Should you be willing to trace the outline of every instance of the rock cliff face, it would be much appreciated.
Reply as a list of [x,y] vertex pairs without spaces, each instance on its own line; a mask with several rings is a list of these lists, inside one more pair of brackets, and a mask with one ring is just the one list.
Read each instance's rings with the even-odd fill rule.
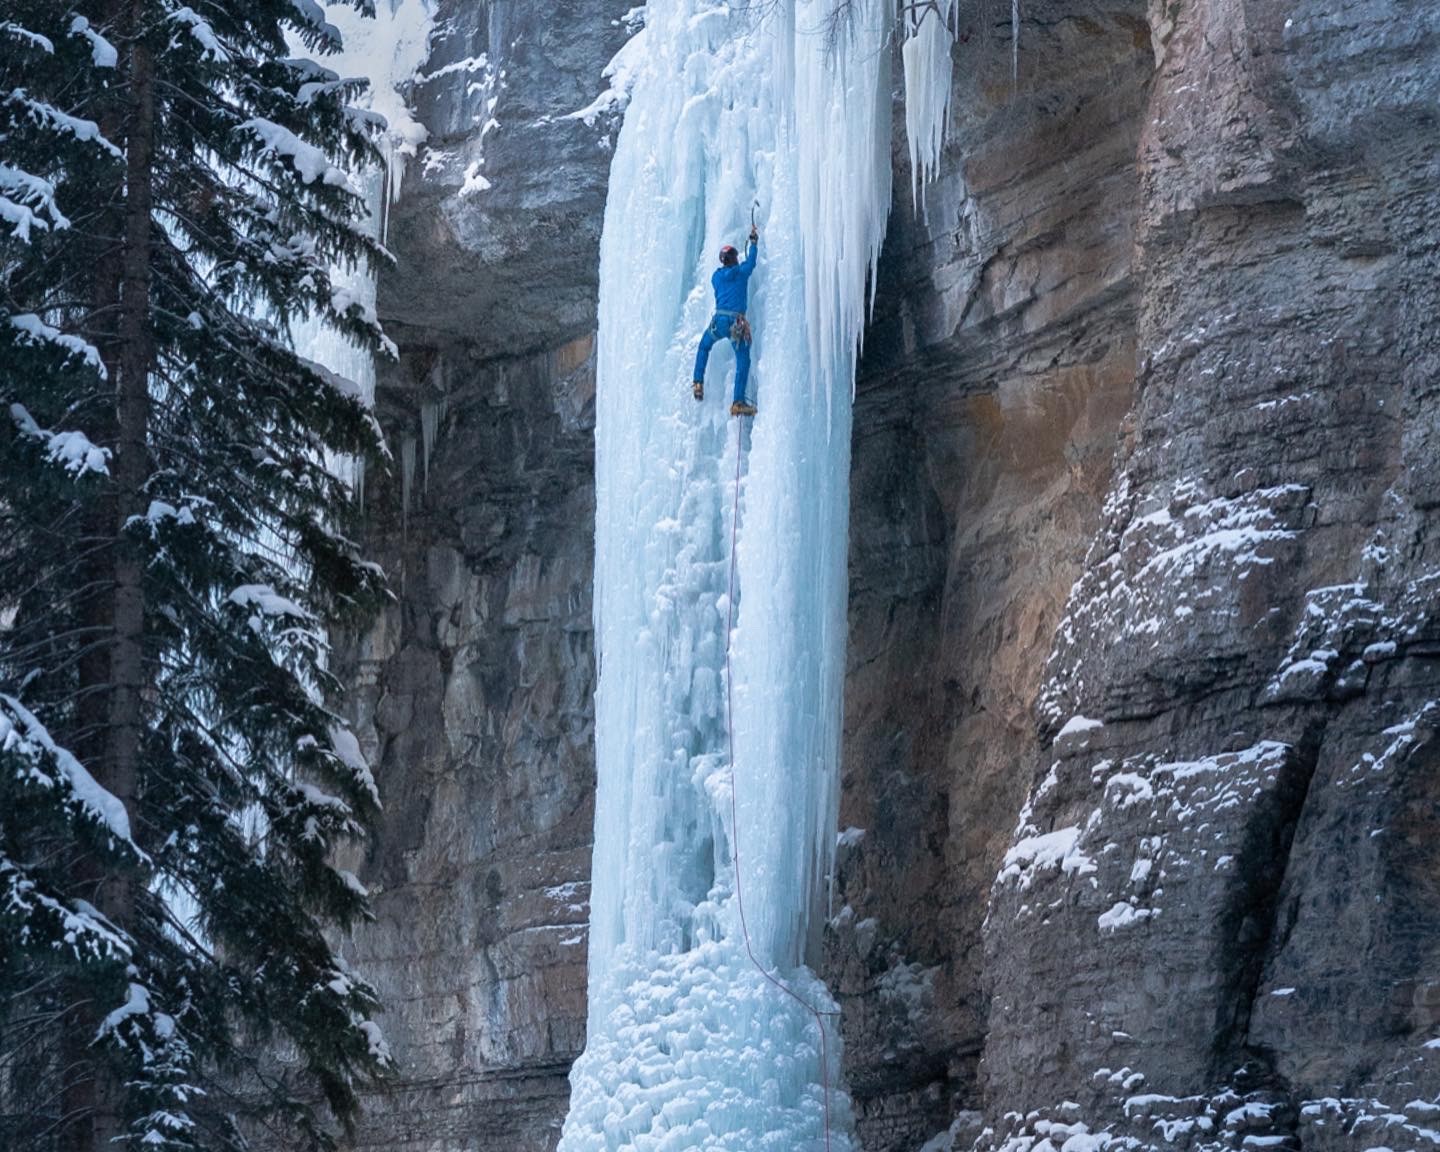
[[[1027,0],[1013,76],[1008,5],[966,6],[956,47],[952,134],[940,179],[916,212],[898,136],[895,207],[856,406],[843,827],[826,973],[843,1002],[847,1066],[866,1152],[997,1145],[1025,1149],[1420,1148],[1440,1123],[1440,992],[1440,663],[1440,325],[1440,9],[1401,0]],[[591,330],[609,126],[561,118],[593,100],[630,4],[580,0],[548,6],[449,1],[417,101],[433,139],[390,222],[400,270],[382,282],[381,309],[403,358],[381,381],[380,406],[398,466],[370,490],[372,537],[399,599],[354,655],[387,818],[364,877],[379,888],[378,921],[354,946],[392,1005],[387,1027],[405,1073],[373,1106],[359,1145],[379,1149],[550,1149],[566,1104],[565,1070],[583,1041],[590,754]]]
[[598,242],[608,164],[603,127],[563,118],[595,98],[604,65],[623,42],[625,3],[585,0],[547,5],[440,2],[432,54],[412,96],[431,137],[389,218],[388,239],[400,260],[380,281],[380,310],[402,357],[380,374],[376,404],[396,461],[389,475],[367,478],[368,545],[387,570],[397,601],[346,657],[360,681],[359,720],[385,804],[383,827],[361,874],[376,893],[376,923],[356,936],[351,956],[376,982],[389,1008],[384,1024],[402,1069],[394,1084],[372,1098],[355,1147],[396,1152],[471,1147],[533,1152],[553,1147],[566,1104],[568,1068],[584,1041],[585,944],[593,800],[591,580],[593,527],[593,318]]
[[1378,5],[1196,3],[1028,6],[1016,92],[1005,91],[1005,62],[958,50],[954,163],[922,226],[903,222],[881,289],[890,338],[860,385],[846,819],[868,829],[844,862],[847,910],[836,943],[856,1006],[846,1005],[853,1077],[869,1098],[867,1149],[910,1147],[955,1115],[954,1145],[1051,1148],[1100,1131],[1153,1148],[1425,1146],[1440,1080],[1434,1009],[1440,966],[1433,903],[1437,801],[1432,745],[1435,536],[1429,475],[1436,446],[1436,233],[1437,15]]
[[1104,1121],[1157,1146],[1231,1147],[1248,1138],[1307,1148],[1418,1147],[1432,1139],[1440,1057],[1432,1048],[1440,949],[1433,899],[1438,782],[1434,770],[1435,503],[1428,491],[1437,442],[1437,278],[1436,103],[1440,88],[1440,15],[1377,4],[1289,6],[1210,0],[1151,11],[1157,68],[1140,149],[1138,384],[1102,521],[1053,643],[1039,710],[1044,778],[1033,792],[992,894],[984,956],[990,1008],[984,1090],[1019,1113],[1071,1099],[1092,1127]]

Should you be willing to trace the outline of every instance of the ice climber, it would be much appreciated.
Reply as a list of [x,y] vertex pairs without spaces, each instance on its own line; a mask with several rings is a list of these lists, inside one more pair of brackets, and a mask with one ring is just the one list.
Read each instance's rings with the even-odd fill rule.
[[741,263],[737,249],[727,244],[721,248],[719,255],[721,265],[712,275],[716,304],[715,314],[701,338],[697,352],[693,377],[693,393],[697,401],[703,399],[705,370],[712,347],[719,340],[730,339],[734,347],[737,364],[733,400],[730,410],[732,416],[750,416],[756,413],[757,408],[746,400],[751,350],[751,330],[746,315],[748,281],[756,265],[758,233],[752,224],[745,260]]

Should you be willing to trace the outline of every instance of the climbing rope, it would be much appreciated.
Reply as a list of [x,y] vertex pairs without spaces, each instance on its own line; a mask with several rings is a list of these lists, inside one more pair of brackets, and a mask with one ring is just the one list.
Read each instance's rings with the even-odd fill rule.
[[746,952],[752,964],[766,980],[799,1004],[815,1018],[820,1037],[823,1117],[825,1149],[830,1152],[831,1143],[830,1095],[828,1075],[828,1041],[824,1018],[839,1013],[822,1011],[810,1003],[764,966],[754,953],[746,917],[741,876],[740,837],[737,800],[738,784],[734,755],[732,679],[730,653],[730,638],[734,625],[736,562],[736,545],[738,533],[738,509],[743,451],[743,427],[737,419],[736,468],[732,517],[725,653],[727,751],[731,770],[732,859],[734,867],[737,904]]

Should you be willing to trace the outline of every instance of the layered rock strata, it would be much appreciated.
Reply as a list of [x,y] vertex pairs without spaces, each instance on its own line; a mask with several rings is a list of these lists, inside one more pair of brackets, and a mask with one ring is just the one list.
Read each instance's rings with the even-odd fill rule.
[[1029,786],[1037,751],[1034,710],[1049,645],[1092,536],[1113,468],[1117,432],[1133,401],[1140,289],[1133,253],[1142,192],[1135,164],[1154,62],[1143,6],[1133,3],[1027,5],[1017,74],[1013,72],[1009,27],[962,13],[949,144],[940,177],[914,206],[897,123],[897,193],[857,397],[852,485],[850,666],[846,699],[845,787],[832,952],[844,1008],[847,1059],[867,1150],[916,1149],[959,1114],[981,1108],[978,1065],[988,1028],[981,932],[991,886]]
[[[973,489],[975,474],[1005,470],[980,418],[949,431],[946,413],[968,405],[974,413],[1064,365],[1053,353],[1038,374],[1026,319],[1074,299],[1075,279],[1040,272],[1046,245],[949,280],[992,250],[976,234],[900,299],[901,364],[863,388],[890,440],[871,485],[883,512],[856,505],[855,665],[848,764],[854,824],[844,932],[839,937],[858,988],[850,1057],[861,1069],[891,1069],[875,1100],[875,1149],[913,1147],[930,1101],[956,1120],[940,1147],[1420,1149],[1435,1143],[1440,1054],[1436,1050],[1440,939],[1432,910],[1439,794],[1431,739],[1436,694],[1432,473],[1439,289],[1436,198],[1437,15],[1357,3],[1288,7],[1221,1],[1150,6],[1126,132],[1137,155],[1112,175],[1133,191],[1066,222],[1054,247],[1069,246],[1088,220],[1133,231],[1133,257],[1083,317],[1059,313],[1051,347],[1093,332],[1107,313],[1134,364],[1133,404],[1120,371],[1095,424],[1068,429],[1058,414],[1022,440],[1034,460],[1050,434],[1059,444],[1017,506],[944,516]],[[962,92],[955,176],[966,194],[950,215],[932,197],[928,238],[984,218],[984,145],[965,147],[975,116],[1004,123]],[[1006,185],[1025,212],[1000,237],[1024,241],[1029,213],[1044,214],[1034,190],[1018,190],[1030,165],[1018,144],[1003,156]],[[1097,35],[1095,14],[1029,12],[1038,36]],[[1052,100],[1072,146],[1097,102]],[[1085,432],[1116,447],[1114,470],[1088,456]],[[1072,492],[1079,530],[1046,506]],[[1099,379],[1076,390],[1096,405],[1108,394]],[[1030,384],[1028,416],[1041,410],[1044,385]],[[927,381],[943,381],[942,401],[926,403]]]
[[[1034,791],[994,889],[985,949],[991,1001],[985,1092],[1019,1114],[1067,1099],[1081,1105],[1071,1123],[1105,1124],[1155,1147],[1403,1148],[1439,1141],[1440,1053],[1435,1052],[1440,953],[1433,899],[1440,792],[1430,728],[1437,706],[1435,504],[1429,493],[1440,433],[1433,398],[1440,381],[1437,153],[1433,146],[1440,86],[1440,12],[1405,14],[1386,4],[1275,6],[1217,0],[1153,11],[1157,72],[1141,148],[1139,383],[1103,521],[1055,638],[1039,709],[1048,772]],[[1058,865],[1035,844],[1073,831],[1076,842]],[[1064,956],[1044,947],[1059,934]]]

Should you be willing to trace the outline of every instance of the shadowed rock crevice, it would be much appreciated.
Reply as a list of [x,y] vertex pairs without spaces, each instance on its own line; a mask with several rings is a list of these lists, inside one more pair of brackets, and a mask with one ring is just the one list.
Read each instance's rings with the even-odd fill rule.
[[[1318,759],[1318,735],[1308,735],[1299,739],[1279,771],[1268,818],[1251,821],[1236,856],[1236,871],[1243,881],[1231,892],[1231,906],[1221,911],[1218,927],[1224,937],[1234,942],[1235,953],[1229,986],[1218,1001],[1211,1079],[1219,1083],[1257,1054],[1249,1038],[1249,1025],[1254,1003],[1259,992],[1265,961],[1282,937],[1281,894],[1295,836]],[[1273,1070],[1273,1064],[1266,1058],[1263,1066]]]

